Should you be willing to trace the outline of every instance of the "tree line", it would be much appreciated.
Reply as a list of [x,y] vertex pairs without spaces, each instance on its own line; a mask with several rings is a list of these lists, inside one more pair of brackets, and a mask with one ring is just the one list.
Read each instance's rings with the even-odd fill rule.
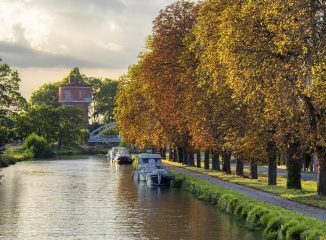
[[[115,104],[115,95],[117,91],[118,82],[110,79],[106,79],[87,77],[79,72],[79,68],[74,68],[63,80],[53,83],[47,83],[32,93],[30,100],[28,101],[22,96],[19,90],[20,80],[18,72],[13,70],[6,64],[0,64],[0,147],[7,143],[19,140],[22,142],[28,140],[26,145],[30,145],[36,143],[44,150],[38,152],[37,156],[42,157],[51,155],[51,150],[56,146],[59,151],[63,146],[85,143],[91,130],[108,121],[113,121]],[[91,106],[91,118],[94,124],[85,127],[82,110],[72,107],[59,105],[59,86],[66,83],[72,74],[80,83],[92,86],[93,90],[93,100]]]
[[[260,0],[256,1],[246,0],[207,0],[197,3],[179,0],[160,11],[153,23],[153,30],[146,43],[146,50],[139,54],[137,63],[129,67],[128,73],[121,77],[117,97],[116,119],[121,133],[126,141],[137,146],[150,146],[161,149],[169,146],[172,150],[172,156],[185,164],[194,165],[194,153],[205,151],[205,168],[209,168],[209,152],[213,154],[212,169],[231,173],[230,166],[231,155],[235,156],[239,167],[244,162],[251,164],[251,178],[257,178],[257,164],[268,163],[268,185],[276,185],[277,163],[282,155],[286,160],[288,172],[287,184],[288,188],[300,189],[302,161],[308,155],[316,154],[318,158],[318,170],[317,191],[318,195],[326,195],[326,25],[325,14],[326,0]],[[241,175],[241,168],[237,168],[237,173]]]

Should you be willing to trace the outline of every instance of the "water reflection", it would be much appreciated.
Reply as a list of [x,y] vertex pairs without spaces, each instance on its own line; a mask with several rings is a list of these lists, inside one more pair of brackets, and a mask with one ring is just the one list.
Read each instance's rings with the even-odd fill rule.
[[89,158],[87,159],[62,160],[23,162],[4,170],[5,175],[0,186],[0,239],[156,239],[261,239],[257,236],[238,226],[236,222],[214,208],[206,205],[188,194],[174,189],[154,187],[149,187],[143,183],[135,183],[131,177],[132,166],[121,166],[109,163],[104,159]]

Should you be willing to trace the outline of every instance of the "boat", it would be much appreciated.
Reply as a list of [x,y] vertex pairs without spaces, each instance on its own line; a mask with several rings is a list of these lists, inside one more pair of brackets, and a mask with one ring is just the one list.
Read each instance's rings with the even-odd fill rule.
[[113,161],[117,163],[118,164],[132,164],[133,160],[129,154],[117,154]]
[[127,154],[129,155],[129,154],[128,150],[124,147],[113,147],[113,148],[109,150],[107,154],[107,158],[112,161],[116,158],[116,155],[121,154],[119,155],[123,154]]
[[170,172],[168,172],[166,168],[162,163],[160,154],[142,154],[138,155],[138,166],[137,170],[133,172],[133,176],[134,180],[139,181],[145,181],[149,185],[154,185],[158,186],[163,185],[170,185],[171,181],[175,178],[174,177]]
[[125,147],[113,147],[112,149],[108,151],[107,158],[112,161],[117,163],[118,164],[132,164],[133,160],[128,151]]

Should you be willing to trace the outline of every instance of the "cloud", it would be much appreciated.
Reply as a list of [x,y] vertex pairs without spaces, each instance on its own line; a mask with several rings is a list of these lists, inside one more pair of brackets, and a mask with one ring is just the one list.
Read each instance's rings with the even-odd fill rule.
[[104,42],[96,40],[95,39],[94,43],[99,46],[99,47],[110,51],[117,52],[121,52],[123,50],[123,46],[120,45],[114,42]]
[[138,53],[143,50],[146,38],[151,32],[152,22],[160,9],[175,0],[67,0],[63,1],[51,0],[0,0],[0,58],[14,67],[24,68],[29,67],[66,67],[77,66],[91,68],[110,68],[125,69],[136,61]]
[[76,66],[89,67],[107,67],[106,65],[101,63],[92,61],[88,59],[80,59],[60,54],[56,54],[44,52],[30,48],[30,47],[22,45],[18,45],[14,43],[0,42],[0,49],[1,57],[5,63],[18,67],[72,67]]

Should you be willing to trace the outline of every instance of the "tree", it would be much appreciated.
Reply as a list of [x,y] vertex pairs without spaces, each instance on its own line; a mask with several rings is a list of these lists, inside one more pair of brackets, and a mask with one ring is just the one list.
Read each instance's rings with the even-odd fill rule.
[[31,98],[30,97],[30,102],[33,106],[38,105],[55,106],[59,106],[59,86],[64,83],[62,82],[58,82],[54,83],[47,83],[42,86],[37,90],[33,92]]
[[58,125],[56,131],[56,133],[58,141],[58,149],[60,149],[62,145],[63,144],[67,145],[76,144],[78,140],[83,134],[83,112],[79,109],[72,107],[60,107],[56,109],[56,113],[58,117]]
[[19,135],[23,139],[33,133],[37,135],[45,138],[47,142],[52,143],[57,142],[59,149],[63,143],[68,145],[76,143],[80,138],[82,134],[83,126],[83,114],[81,110],[76,108],[63,106],[62,107],[44,106],[36,106],[31,108],[25,113],[21,114],[16,120],[15,125],[15,130]]
[[56,132],[58,127],[59,119],[56,109],[56,107],[50,106],[37,106],[29,108],[25,113],[23,113],[16,118],[15,125],[15,131],[22,140],[34,132],[36,135],[44,137],[48,142],[53,142],[57,140],[57,134]]
[[[128,73],[126,76],[122,76],[119,80],[119,86],[116,99],[117,103],[116,114],[115,120],[116,119],[120,134],[122,134],[125,141],[132,145],[140,147],[151,146],[159,146],[164,144],[166,140],[162,127],[156,117],[154,112],[152,111],[151,102],[146,99],[148,90],[148,85],[140,79],[139,63],[129,67]],[[141,55],[140,57],[140,63],[142,60]]]
[[[241,98],[237,97],[237,91],[227,80],[229,74],[228,69],[228,64],[223,59],[227,57],[220,54],[223,41],[222,36],[224,30],[220,27],[223,23],[222,19],[225,13],[233,5],[226,1],[206,1],[200,5],[195,26],[193,30],[194,39],[190,44],[190,50],[194,52],[199,62],[196,72],[196,76],[195,87],[191,88],[192,102],[188,102],[192,107],[192,118],[190,128],[192,139],[197,148],[212,149],[214,153],[214,169],[218,162],[218,157],[216,156],[219,151],[222,154],[224,171],[229,172],[230,167],[229,164],[230,153],[245,157],[248,159],[252,158],[259,159],[263,158],[261,153],[257,154],[260,144],[259,140],[252,144],[252,148],[244,147],[246,139],[253,139],[252,136],[248,137],[249,130],[247,124],[251,122],[251,115],[245,102]],[[252,133],[256,127],[252,127]]]
[[10,136],[10,129],[8,127],[4,126],[0,126],[0,146],[3,146],[8,140],[9,138],[10,140],[9,134]]
[[285,79],[287,84],[291,84],[293,91],[304,105],[305,114],[309,121],[309,133],[308,142],[310,139],[312,150],[316,152],[318,156],[318,180],[317,193],[320,195],[326,195],[326,155],[325,120],[326,116],[325,111],[326,102],[325,91],[325,74],[323,70],[326,62],[326,21],[325,17],[326,11],[324,0],[293,0],[281,1],[277,0],[269,7],[277,11],[265,11],[264,15],[268,22],[268,26],[273,35],[273,42],[277,53],[285,60],[284,65],[288,74]]
[[94,83],[92,84],[94,92],[93,96],[94,106],[93,118],[97,119],[100,115],[103,119],[103,122],[109,122],[114,121],[114,110],[116,106],[115,102],[115,98],[117,93],[118,85],[118,81],[113,80],[109,79],[103,79],[105,80],[100,80],[98,84],[98,87],[94,89],[94,85],[96,86]]
[[[154,21],[153,34],[149,40],[147,45],[148,51],[144,56],[140,68],[142,80],[148,85],[149,92],[147,92],[148,100],[151,104],[152,110],[157,117],[157,120],[163,129],[169,145],[178,148],[179,161],[183,161],[187,164],[188,154],[183,154],[183,149],[190,149],[190,139],[189,132],[187,128],[187,106],[185,101],[185,97],[188,93],[188,89],[183,85],[184,81],[187,77],[184,70],[192,66],[194,58],[188,55],[185,40],[190,30],[195,22],[195,4],[185,1],[177,1],[163,9]],[[160,148],[166,146],[157,146]]]
[[20,79],[17,71],[12,71],[7,64],[0,64],[0,136],[0,146],[4,144],[14,138],[14,134],[12,130],[13,123],[13,119],[16,115],[22,111],[27,108],[27,102],[22,96],[19,90]]

